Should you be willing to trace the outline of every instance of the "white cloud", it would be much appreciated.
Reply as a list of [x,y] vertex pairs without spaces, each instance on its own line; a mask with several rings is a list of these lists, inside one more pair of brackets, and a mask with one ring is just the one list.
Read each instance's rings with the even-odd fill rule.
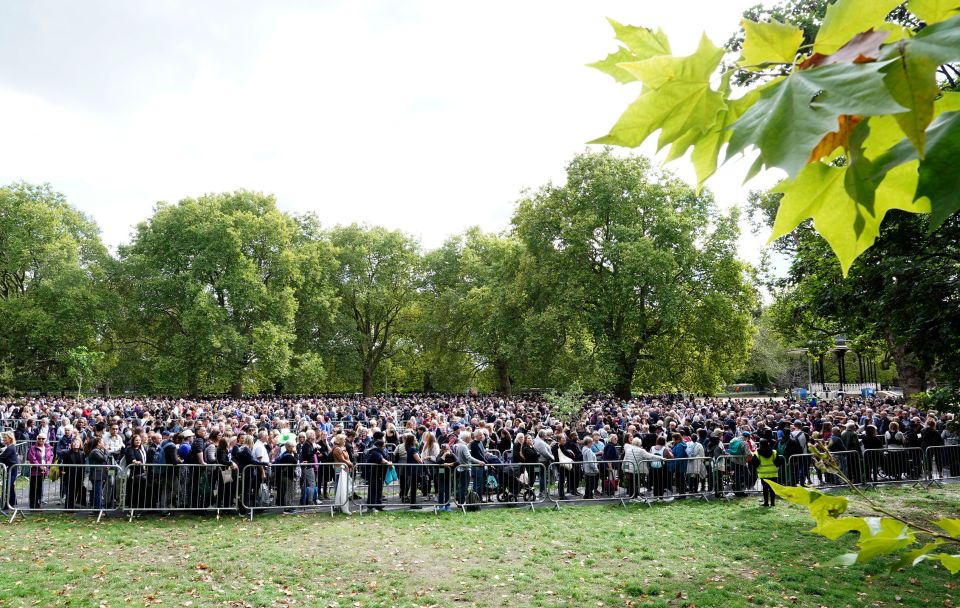
[[[81,209],[95,217],[111,246],[126,240],[133,224],[148,217],[155,202],[244,187],[276,193],[283,209],[317,212],[326,224],[360,221],[403,229],[420,237],[429,248],[473,223],[493,231],[506,228],[520,190],[563,178],[563,165],[591,139],[604,133],[638,92],[584,66],[615,48],[605,15],[629,23],[664,27],[677,52],[692,52],[703,29],[719,45],[734,31],[741,11],[754,0],[539,2],[446,2],[126,3],[119,13],[113,4],[80,4],[64,1],[5,8],[7,28],[19,34],[0,39],[0,52],[27,63],[1,70],[0,107],[9,120],[0,154],[0,180],[49,181]],[[710,184],[723,206],[745,201],[742,162],[723,169]],[[745,233],[740,251],[753,261],[764,239]],[[90,24],[94,38],[70,38],[76,25]],[[693,174],[682,160],[670,167],[688,180]]]

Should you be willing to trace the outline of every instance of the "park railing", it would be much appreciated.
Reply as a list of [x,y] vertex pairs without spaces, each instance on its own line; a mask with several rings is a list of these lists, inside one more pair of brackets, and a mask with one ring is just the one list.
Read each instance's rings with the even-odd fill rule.
[[218,518],[221,511],[237,509],[237,484],[233,483],[238,473],[231,468],[213,464],[148,464],[129,464],[124,470],[122,481],[125,487],[123,509],[131,518],[138,512],[160,512],[164,513],[187,512],[215,512]]
[[124,471],[117,465],[55,464],[17,464],[6,473],[10,475],[10,490],[6,497],[7,506],[12,512],[11,521],[20,513],[41,512],[97,512],[99,519],[105,512],[117,510],[123,501],[124,486],[120,481]]
[[932,446],[925,449],[925,468],[927,475],[927,481],[931,483],[939,483],[943,480],[952,479],[960,479],[960,445],[947,445],[943,446]]
[[924,451],[920,448],[885,448],[883,449],[871,449],[865,450],[863,455],[865,476],[864,483],[871,485],[920,484],[924,479]]
[[[256,513],[339,511],[426,508],[435,512],[450,505],[466,511],[489,507],[604,502],[656,502],[682,498],[734,497],[761,493],[754,465],[745,455],[723,455],[716,458],[681,458],[596,461],[596,471],[583,463],[498,463],[454,466],[431,463],[356,464],[351,472],[335,463],[251,465],[242,470],[218,465],[129,464],[125,467],[114,465],[19,464],[7,469],[0,466],[0,505],[12,510],[14,516],[38,511],[116,513],[133,517],[136,513],[162,512],[217,513],[235,511],[251,517]],[[848,479],[856,485],[920,484],[960,478],[960,445],[926,448],[887,449],[831,453]],[[779,482],[791,485],[805,484],[826,489],[845,485],[840,477],[814,468],[810,454],[791,456],[780,469]]]
[[465,511],[497,505],[504,506],[527,506],[533,509],[547,500],[550,483],[550,469],[542,463],[521,464],[504,463],[460,465],[455,468],[453,480],[454,497],[457,507]]
[[[815,462],[811,454],[795,454],[790,456],[778,479],[785,479],[786,485],[807,485],[822,488],[840,487],[846,485],[842,478],[838,475],[823,471],[815,466]],[[836,461],[844,476],[855,484],[861,484],[863,480],[863,455],[858,451],[840,451],[829,453]]]

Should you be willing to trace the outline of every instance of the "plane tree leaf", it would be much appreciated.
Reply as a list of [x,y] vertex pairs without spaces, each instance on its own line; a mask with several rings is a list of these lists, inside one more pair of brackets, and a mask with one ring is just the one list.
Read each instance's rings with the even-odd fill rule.
[[850,197],[845,188],[844,179],[846,169],[817,162],[806,165],[795,180],[784,180],[773,191],[783,193],[770,241],[785,235],[807,218],[812,218],[815,228],[829,244],[839,260],[843,274],[847,273],[852,262],[876,240],[884,214],[891,209],[899,209],[911,212],[929,212],[929,203],[923,199],[914,202],[917,180],[917,165],[916,161],[897,166],[888,173],[877,189],[876,201],[872,210]]
[[778,84],[763,91],[760,97],[732,127],[733,132],[727,151],[727,159],[751,146],[758,148],[764,167],[780,167],[791,176],[796,176],[808,161],[811,153],[824,136],[837,128],[839,117],[844,114],[857,115],[891,114],[905,110],[888,93],[883,81],[883,61],[860,64],[840,64],[795,71]]
[[911,0],[908,4],[908,9],[915,15],[924,21],[928,24],[933,24],[960,13],[960,3],[956,0]]
[[910,111],[896,114],[897,121],[904,133],[914,144],[918,151],[922,151],[924,147],[925,131],[932,121],[934,102],[941,92],[936,79],[936,70],[939,65],[960,60],[960,14],[947,20],[925,28],[916,36],[900,43],[887,46],[883,59],[894,59],[884,69],[886,85],[894,99]]
[[660,129],[659,147],[663,147],[692,131],[698,134],[706,133],[712,128],[725,104],[719,92],[710,87],[710,78],[722,59],[723,50],[715,46],[704,36],[696,52],[685,57],[657,56],[642,61],[618,64],[645,84],[643,92],[625,111],[608,135],[591,142],[637,147],[655,131]]
[[960,539],[960,519],[943,518],[933,523],[939,527],[946,531],[949,535]]
[[814,43],[813,52],[825,55],[834,53],[847,43],[854,35],[872,28],[876,29],[884,22],[887,15],[895,8],[901,4],[901,0],[870,0],[865,2],[861,0],[839,0],[833,4],[829,5]]
[[803,32],[799,27],[775,21],[763,23],[745,19],[741,21],[745,34],[741,57],[737,65],[749,69],[759,69],[770,64],[789,64],[793,63],[803,39]]

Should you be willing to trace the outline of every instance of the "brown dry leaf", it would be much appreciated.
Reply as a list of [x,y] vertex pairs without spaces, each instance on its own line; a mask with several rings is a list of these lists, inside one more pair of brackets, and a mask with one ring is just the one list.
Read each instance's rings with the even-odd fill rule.
[[799,69],[806,69],[828,65],[850,63],[864,63],[874,61],[880,57],[880,48],[890,33],[889,31],[881,31],[877,32],[870,29],[855,36],[836,52],[830,55],[815,53],[799,65]]
[[842,115],[838,119],[839,127],[837,131],[833,131],[824,136],[811,153],[808,162],[817,162],[821,157],[828,156],[838,147],[848,148],[849,138],[857,124],[862,120],[862,116]]
[[199,570],[206,570],[210,567],[205,563],[199,563],[194,567]]

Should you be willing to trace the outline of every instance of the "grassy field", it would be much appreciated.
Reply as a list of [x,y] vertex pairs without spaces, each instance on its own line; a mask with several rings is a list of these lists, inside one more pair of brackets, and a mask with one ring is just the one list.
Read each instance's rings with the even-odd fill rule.
[[[188,517],[95,522],[91,519],[36,515],[9,525],[0,523],[0,606],[227,606],[246,607],[282,605],[351,608],[370,606],[476,606],[514,608],[529,606],[715,607],[764,606],[851,608],[865,606],[960,606],[960,579],[932,565],[888,574],[888,562],[843,568],[830,565],[830,558],[852,547],[852,536],[835,543],[806,532],[812,527],[803,510],[783,503],[774,510],[759,509],[755,497],[728,503],[685,502],[661,505],[568,507],[561,510],[494,510],[468,514],[393,513],[335,518],[321,515],[260,517],[252,522],[231,516],[220,521]],[[912,489],[882,491],[883,500],[931,517],[960,514],[960,487],[927,491]]]

